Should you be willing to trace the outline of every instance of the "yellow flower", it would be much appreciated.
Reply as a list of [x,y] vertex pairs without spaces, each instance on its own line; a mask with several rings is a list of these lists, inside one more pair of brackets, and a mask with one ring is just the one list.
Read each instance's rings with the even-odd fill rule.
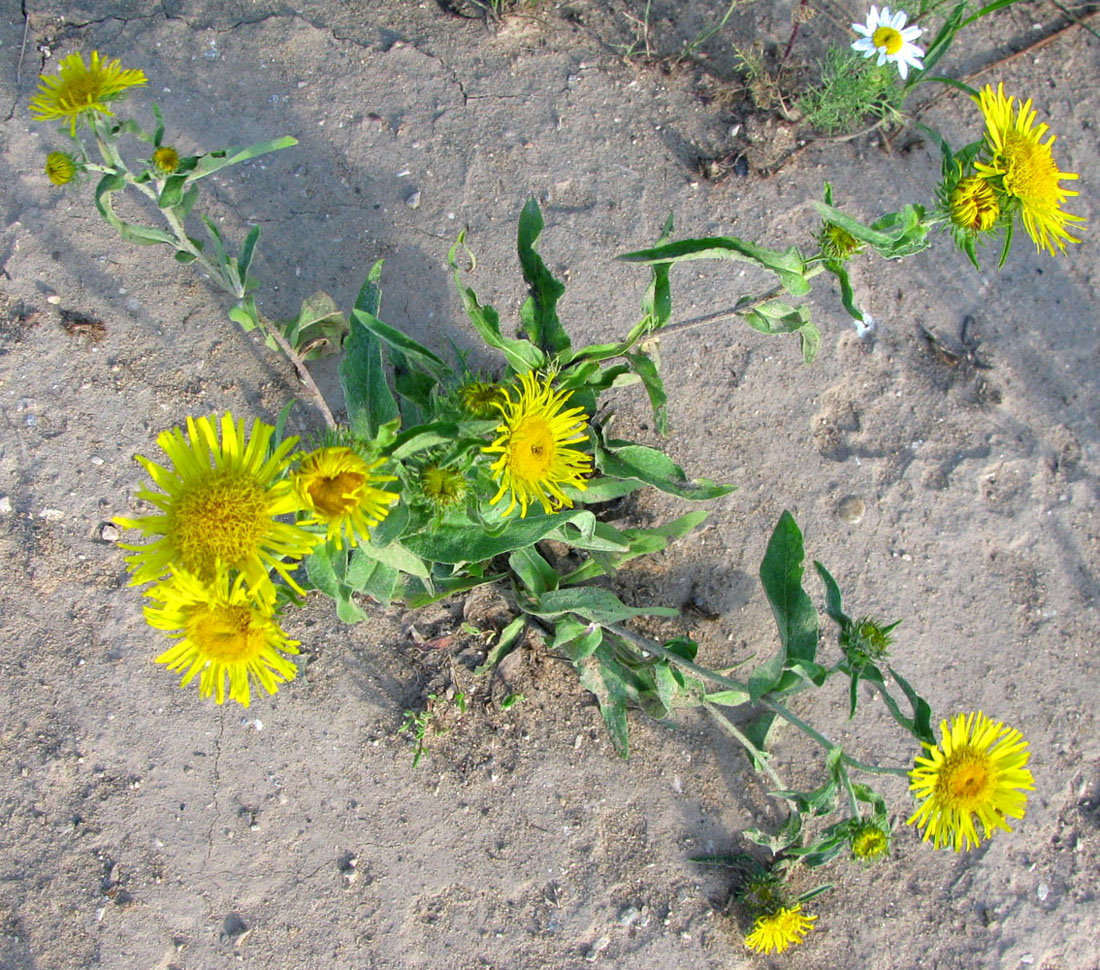
[[910,789],[922,803],[917,812],[906,822],[925,829],[924,840],[932,839],[934,848],[951,845],[956,852],[980,845],[973,816],[977,814],[988,840],[995,829],[1010,830],[1004,818],[1023,818],[1026,811],[1026,791],[1034,788],[1032,773],[1025,766],[1029,758],[1028,745],[1019,732],[978,713],[956,715],[950,727],[946,720],[941,723],[942,745],[925,744],[929,757],[918,757],[910,775]]
[[45,166],[45,172],[50,181],[55,185],[62,186],[72,181],[76,172],[76,165],[72,157],[66,153],[55,151],[48,154]]
[[179,155],[176,149],[168,146],[161,146],[156,149],[153,154],[153,164],[159,174],[168,175],[176,171],[180,163]]
[[969,234],[989,232],[996,224],[1001,211],[994,189],[988,179],[978,176],[970,176],[961,179],[950,193],[948,200],[948,206],[952,225]]
[[803,938],[811,929],[816,916],[805,916],[801,914],[801,903],[791,908],[783,907],[772,913],[759,916],[754,922],[753,931],[743,940],[746,946],[758,953],[783,952],[792,944],[803,943]]
[[384,463],[384,459],[368,464],[349,447],[331,446],[317,449],[304,458],[293,476],[294,484],[304,509],[312,514],[303,523],[326,525],[328,539],[335,542],[336,548],[341,548],[344,535],[353,548],[359,540],[369,541],[369,528],[376,526],[388,515],[391,505],[399,499],[399,495],[376,488],[374,484],[396,480],[394,476],[372,475],[371,471]]
[[109,116],[113,115],[106,104],[121,97],[128,88],[146,84],[146,78],[141,70],[123,70],[119,60],[110,61],[93,50],[87,67],[80,53],[74,53],[60,60],[57,75],[40,75],[39,94],[30,101],[30,110],[38,121],[61,119],[69,121],[71,134],[75,137],[76,124],[83,121],[86,113],[97,112]]
[[270,694],[277,693],[279,685],[295,678],[297,667],[282,654],[298,654],[298,641],[290,640],[274,620],[275,593],[271,586],[250,594],[243,573],[231,582],[227,571],[220,567],[212,583],[207,584],[188,572],[174,572],[171,578],[145,593],[161,605],[144,609],[148,625],[179,639],[177,643],[155,659],[172,671],[183,671],[182,688],[201,673],[199,688],[202,699],[214,695],[218,705],[225,702],[227,680],[230,698],[248,707],[250,703],[250,679],[254,679]]
[[857,826],[850,839],[850,844],[853,857],[858,860],[870,863],[887,855],[889,851],[889,836],[880,826],[871,821],[865,821]]
[[1036,115],[1030,98],[1019,107],[1014,121],[1012,115],[1014,97],[1004,97],[1003,84],[999,84],[996,94],[989,84],[979,94],[977,100],[986,121],[986,149],[990,156],[988,162],[976,162],[975,167],[979,175],[995,182],[1019,211],[1025,228],[1040,252],[1044,247],[1054,256],[1055,250],[1064,251],[1066,242],[1081,242],[1068,231],[1071,224],[1084,222],[1083,218],[1063,211],[1061,207],[1067,198],[1079,193],[1061,187],[1060,180],[1078,178],[1078,174],[1061,172],[1052,158],[1051,146],[1056,139],[1053,135],[1044,143],[1040,142],[1049,127],[1045,124],[1035,125]]
[[221,439],[219,444],[216,418],[187,419],[187,441],[179,427],[161,433],[156,441],[173,466],[169,469],[141,456],[135,456],[160,490],[142,489],[136,495],[158,507],[162,513],[138,518],[116,517],[116,523],[159,538],[142,546],[123,545],[135,554],[127,558],[133,574],[132,585],[158,580],[174,569],[194,573],[202,582],[213,582],[219,564],[243,574],[252,591],[273,586],[268,570],[275,569],[296,591],[303,592],[288,573],[298,563],[288,564],[283,559],[297,559],[310,553],[318,538],[296,525],[277,521],[275,517],[300,510],[301,505],[289,481],[281,478],[297,438],[288,439],[268,454],[274,427],[255,420],[246,445],[244,421],[235,422],[229,411],[221,418]]
[[463,409],[474,417],[487,418],[495,416],[498,405],[504,401],[506,396],[500,387],[496,384],[482,381],[470,381],[460,387],[458,391],[458,398]]
[[586,440],[585,424],[589,418],[580,407],[563,412],[562,408],[571,395],[570,391],[553,392],[548,380],[540,386],[532,371],[520,376],[521,388],[514,403],[508,390],[503,392],[504,400],[495,404],[505,419],[496,430],[499,436],[484,452],[501,454],[490,467],[500,486],[490,504],[495,504],[510,492],[510,502],[503,515],[508,516],[519,502],[523,518],[533,500],[538,500],[547,514],[573,504],[562,490],[561,485],[570,485],[583,491],[586,487],[583,476],[591,469],[591,457],[567,445]]

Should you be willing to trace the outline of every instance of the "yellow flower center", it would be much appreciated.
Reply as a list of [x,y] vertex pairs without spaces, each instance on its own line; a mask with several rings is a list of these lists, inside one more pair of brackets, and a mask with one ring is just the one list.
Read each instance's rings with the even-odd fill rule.
[[265,630],[252,624],[252,611],[249,607],[224,605],[212,608],[201,606],[188,618],[187,636],[198,648],[200,655],[211,661],[229,664],[247,662],[260,654],[265,642]]
[[1000,213],[1000,207],[993,189],[987,180],[975,175],[961,180],[951,193],[949,203],[952,222],[959,227],[970,232],[987,232],[994,226]]
[[852,852],[858,859],[873,859],[885,853],[887,846],[887,840],[885,834],[877,828],[868,828],[859,832],[852,841]]
[[237,568],[255,554],[271,526],[264,489],[249,475],[226,474],[194,484],[192,489],[182,494],[170,516],[168,532],[182,555],[182,567],[205,579],[212,576],[217,559],[232,568]]
[[946,760],[937,780],[936,793],[947,807],[963,813],[974,812],[989,804],[994,795],[994,784],[993,765],[987,753],[975,750],[968,745],[954,750]]
[[901,33],[893,27],[883,26],[875,30],[872,39],[874,46],[890,55],[896,54],[903,47],[903,39]]
[[153,155],[153,161],[155,166],[161,173],[170,174],[176,171],[180,163],[178,152],[173,147],[163,146],[156,149]]
[[98,76],[87,72],[76,74],[66,79],[63,83],[58,93],[58,102],[63,108],[74,109],[88,106],[98,102],[100,95],[100,86]]
[[366,477],[362,474],[351,471],[342,471],[335,475],[318,478],[307,487],[316,509],[327,517],[334,518],[345,514],[355,508],[358,503],[356,495],[366,482]]
[[552,467],[556,451],[555,439],[551,427],[545,418],[538,414],[532,414],[523,419],[512,434],[508,446],[508,468],[513,475],[522,480],[538,480],[547,478]]
[[1048,148],[1014,131],[1006,133],[1003,150],[1005,172],[1003,182],[1007,192],[1028,202],[1055,205],[1059,202],[1060,189],[1059,182],[1059,171]]

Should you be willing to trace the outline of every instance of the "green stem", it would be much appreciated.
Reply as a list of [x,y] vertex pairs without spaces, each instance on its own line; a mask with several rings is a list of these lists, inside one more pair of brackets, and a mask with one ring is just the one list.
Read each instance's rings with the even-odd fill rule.
[[[658,643],[617,624],[604,625],[610,633],[638,646],[645,652],[670,662],[685,670],[711,682],[746,695],[747,700],[751,696],[748,685],[710,670],[682,657]],[[776,700],[764,694],[756,703],[778,715],[805,734],[828,751],[838,747],[827,738]],[[869,773],[908,776],[908,769],[879,766],[869,764],[842,753],[842,761],[850,766]]]
[[[777,285],[759,296],[742,298],[732,307],[668,325],[652,332],[649,336],[663,336],[667,334],[710,324],[734,316],[739,316],[777,298],[785,292],[784,286]],[[825,271],[825,267],[819,263],[808,267],[803,275],[808,281]]]
[[[159,191],[147,182],[138,181],[126,165],[110,135],[103,132],[97,119],[93,116],[91,124],[98,148],[106,166],[90,164],[86,167],[94,170],[123,175],[127,183],[142,193],[156,204],[174,236],[177,249],[188,253],[223,290],[239,301],[244,297],[243,281],[241,287],[234,286],[217,265],[211,262],[190,239],[180,218],[172,208],[159,206]],[[270,336],[294,368],[308,395],[321,413],[328,428],[335,429],[338,425],[323,395],[301,358],[277,326],[263,316],[259,316],[259,322],[266,335]]]
[[780,791],[787,791],[787,786],[771,766],[769,762],[769,755],[757,748],[749,738],[742,732],[723,714],[712,704],[704,702],[703,707],[723,730],[738,741],[752,757],[756,765],[767,774]]

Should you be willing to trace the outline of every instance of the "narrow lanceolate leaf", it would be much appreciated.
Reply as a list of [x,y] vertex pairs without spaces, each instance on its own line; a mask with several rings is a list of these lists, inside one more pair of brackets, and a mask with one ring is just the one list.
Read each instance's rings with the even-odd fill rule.
[[521,311],[521,320],[526,334],[531,341],[550,356],[571,350],[570,340],[557,315],[556,304],[565,291],[565,286],[551,274],[537,251],[537,242],[544,225],[541,213],[536,201],[532,196],[526,203],[519,219],[517,246],[522,271],[529,288],[529,296]]
[[481,304],[474,290],[463,283],[461,269],[458,264],[458,251],[461,247],[473,259],[472,254],[465,246],[465,232],[463,231],[448,253],[448,261],[454,273],[455,284],[462,299],[467,316],[484,341],[490,346],[501,351],[514,373],[523,373],[541,368],[546,362],[546,356],[542,350],[528,340],[504,337],[500,329],[499,316],[493,307]]
[[780,639],[780,650],[774,658],[756,669],[750,677],[749,687],[754,699],[776,686],[787,664],[802,661],[812,664],[816,654],[818,638],[818,614],[801,584],[804,555],[802,535],[792,515],[784,511],[769,542],[760,570],[761,581],[775,617]]
[[383,359],[381,341],[364,325],[364,318],[371,316],[360,310],[354,310],[350,324],[351,330],[345,344],[345,352],[339,367],[340,382],[343,389],[351,430],[359,437],[371,440],[381,426],[399,416],[398,406],[388,384]]
[[793,246],[784,251],[773,250],[736,237],[707,237],[681,240],[618,256],[622,261],[652,263],[671,263],[702,259],[722,259],[753,263],[775,274],[790,295],[803,296],[810,292],[810,283],[805,277],[806,264],[800,252]]

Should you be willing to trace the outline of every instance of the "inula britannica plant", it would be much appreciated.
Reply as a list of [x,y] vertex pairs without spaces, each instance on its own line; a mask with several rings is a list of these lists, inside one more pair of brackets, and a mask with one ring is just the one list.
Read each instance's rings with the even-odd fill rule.
[[[1018,224],[1041,251],[1056,255],[1078,240],[1082,220],[1062,207],[1072,195],[1030,100],[989,85],[974,94],[975,140],[957,151],[937,135],[944,163],[933,205],[911,204],[866,223],[838,208],[826,184],[819,230],[807,249],[771,249],[737,237],[672,238],[672,219],[653,245],[620,258],[649,268],[640,315],[617,342],[575,346],[556,309],[565,289],[538,253],[543,216],[533,199],[521,209],[516,247],[527,296],[512,327],[465,282],[472,254],[462,233],[448,254],[457,292],[470,323],[499,361],[493,374],[476,373],[412,339],[381,314],[381,262],[372,267],[348,313],[313,297],[291,321],[274,322],[259,311],[251,268],[260,230],[254,227],[235,251],[199,206],[200,179],[213,172],[295,144],[293,137],[183,157],[169,144],[161,111],[152,106],[153,130],[120,115],[126,94],[146,84],[145,75],[93,52],[62,57],[57,74],[43,76],[30,110],[39,121],[58,123],[64,146],[48,152],[44,175],[57,187],[95,178],[94,205],[129,242],[166,246],[181,263],[197,263],[232,300],[229,316],[290,359],[320,420],[308,444],[283,433],[288,407],[274,423],[237,413],[193,416],[156,437],[156,451],[136,457],[150,480],[134,497],[140,508],[115,520],[133,534],[125,546],[132,585],[144,588],[146,620],[164,647],[150,656],[205,698],[249,706],[257,694],[293,688],[300,643],[286,636],[280,618],[319,595],[331,597],[341,620],[354,624],[376,605],[414,608],[489,584],[506,590],[514,616],[492,645],[484,670],[527,641],[538,642],[573,664],[581,685],[594,693],[615,748],[627,756],[631,709],[662,719],[681,708],[700,708],[741,746],[788,812],[776,833],[750,828],[743,835],[765,851],[697,859],[735,872],[747,948],[780,953],[808,938],[820,917],[805,908],[826,886],[796,894],[787,876],[844,858],[864,866],[890,857],[893,833],[885,799],[867,781],[880,773],[906,778],[917,805],[907,820],[932,847],[968,851],[1026,816],[1029,749],[1020,732],[978,711],[943,718],[937,741],[929,705],[894,663],[899,623],[846,613],[838,584],[822,563],[812,563],[825,595],[820,611],[803,586],[805,554],[802,532],[789,512],[774,526],[759,573],[776,621],[778,648],[741,678],[696,663],[697,644],[685,635],[661,643],[636,631],[635,617],[676,615],[670,607],[631,607],[597,580],[693,531],[708,514],[695,509],[655,528],[618,528],[601,516],[601,504],[650,487],[695,503],[726,495],[733,486],[690,477],[661,450],[611,436],[607,420],[595,420],[608,389],[637,385],[649,398],[658,431],[667,432],[667,402],[652,339],[673,323],[673,266],[698,258],[746,262],[768,271],[775,286],[743,297],[729,313],[763,334],[798,333],[808,363],[822,339],[803,299],[823,272],[837,281],[842,304],[863,330],[873,326],[873,315],[855,304],[846,266],[864,253],[900,261],[927,248],[938,225],[976,265],[978,246],[999,238],[1004,259]],[[864,763],[790,709],[789,696],[839,677],[848,684],[849,716],[868,692],[914,742],[911,765]],[[925,51],[904,12],[873,8],[853,47],[905,79],[942,53],[943,34]],[[787,785],[768,748],[778,726],[798,729],[822,758],[821,784],[806,792]],[[340,351],[341,402],[326,402],[303,363],[321,344]],[[141,192],[164,220],[154,227],[122,220],[112,206],[114,193]],[[822,611],[836,631],[830,643],[821,636]]]

